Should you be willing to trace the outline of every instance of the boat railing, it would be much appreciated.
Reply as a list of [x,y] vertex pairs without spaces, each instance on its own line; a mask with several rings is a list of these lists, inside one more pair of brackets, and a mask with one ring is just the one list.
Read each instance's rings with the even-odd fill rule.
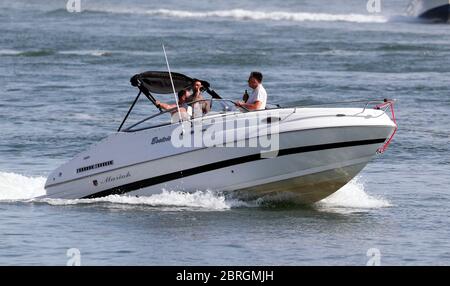
[[[341,101],[331,102],[300,105],[296,104],[283,106],[279,104],[267,104],[266,109],[272,110],[282,108],[304,108],[326,106],[333,106],[359,103],[363,105],[361,113],[364,113],[369,106],[374,105],[373,109],[380,109],[385,111],[390,108],[393,112],[393,106],[396,101],[395,99],[380,99],[378,100],[363,100]],[[174,107],[149,116],[135,123],[123,130],[125,132],[130,132],[139,131],[145,129],[168,125],[181,121],[179,120],[173,120],[172,116],[178,114],[178,108]],[[215,103],[222,103],[222,113],[233,112],[237,111],[242,112],[257,112],[262,110],[249,110],[244,107],[237,106],[235,101],[227,99],[201,99],[186,104],[191,107],[197,103],[206,102],[209,104],[209,108],[211,111]],[[140,128],[135,128],[138,126],[148,121],[164,115],[167,114],[171,116],[171,121]],[[190,121],[196,118],[192,113],[188,118],[182,121]],[[395,115],[393,115],[394,119],[395,121]]]
[[[222,113],[239,111],[240,112],[249,112],[248,108],[237,106],[235,101],[230,100],[226,99],[201,99],[194,101],[190,102],[186,105],[193,107],[196,104],[200,103],[205,102],[209,105],[209,110],[211,110],[215,103],[222,103]],[[130,132],[167,125],[181,121],[179,119],[175,121],[171,120],[170,122],[165,122],[148,127],[135,129],[135,127],[155,118],[163,116],[167,114],[172,118],[173,115],[178,116],[178,108],[174,107],[149,116],[131,125],[123,130],[125,132]],[[182,121],[189,121],[195,118],[192,113],[192,117],[190,114],[188,118]]]
[[396,102],[396,99],[377,99],[375,100],[362,100],[340,101],[336,101],[323,103],[301,104],[302,105],[296,104],[281,105],[279,104],[271,104],[276,107],[273,107],[269,109],[278,108],[307,108],[311,107],[328,106],[334,106],[341,105],[354,104],[358,103],[360,104],[364,104],[363,109],[364,112],[371,104],[377,105],[388,102],[392,102],[392,103]]
[[[369,106],[373,105],[373,109],[379,110],[383,110],[384,114],[386,113],[389,108],[391,113],[390,118],[395,123],[395,128],[389,137],[382,146],[378,148],[377,153],[383,153],[387,149],[398,129],[398,125],[396,119],[394,108],[394,106],[396,99],[381,99],[379,100],[360,100],[348,101],[332,102],[313,104],[291,107],[292,108],[304,108],[321,106],[340,105],[345,104],[364,103],[364,106],[360,114],[363,114],[369,107]],[[284,108],[278,105],[277,105],[277,108]]]

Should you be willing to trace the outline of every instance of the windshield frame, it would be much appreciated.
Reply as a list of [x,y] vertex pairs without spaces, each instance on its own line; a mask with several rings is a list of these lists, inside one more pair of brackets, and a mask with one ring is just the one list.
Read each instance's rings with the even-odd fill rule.
[[[173,107],[175,108],[167,109],[155,114],[153,114],[121,130],[121,132],[135,132],[143,130],[150,129],[173,124],[178,124],[183,121],[167,122],[151,126],[139,128],[134,128],[152,119],[156,118],[165,114],[175,112],[173,111],[178,111],[178,107]],[[244,113],[251,112],[246,108],[241,106],[237,106],[236,102],[228,99],[218,99],[213,98],[209,99],[203,99],[197,100],[187,103],[187,105],[191,106],[196,103],[202,102],[206,102],[210,104],[210,109],[213,102],[222,102],[231,103],[238,108],[234,111],[226,111],[218,114],[234,113],[237,112]],[[189,120],[182,120],[184,121],[191,122],[191,121],[199,118],[203,118],[208,116],[208,114],[205,114],[201,117],[197,117],[189,116]],[[217,113],[213,115],[218,115]]]

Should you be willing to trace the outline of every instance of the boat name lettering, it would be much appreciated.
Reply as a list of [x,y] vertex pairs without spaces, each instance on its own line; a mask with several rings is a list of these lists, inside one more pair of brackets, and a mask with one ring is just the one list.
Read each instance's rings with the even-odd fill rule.
[[163,137],[161,138],[157,137],[153,137],[151,143],[152,145],[155,144],[166,142],[171,140],[171,136],[166,136],[168,137]]
[[100,182],[102,184],[109,183],[124,179],[130,177],[131,177],[130,171],[125,174],[120,174],[116,176],[109,176],[105,178],[105,179]]

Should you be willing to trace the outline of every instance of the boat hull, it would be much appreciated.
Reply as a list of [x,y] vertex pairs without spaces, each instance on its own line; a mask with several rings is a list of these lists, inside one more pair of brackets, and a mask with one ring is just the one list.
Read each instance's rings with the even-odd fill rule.
[[[343,116],[338,117],[333,113],[334,126],[329,126],[330,119],[323,115],[312,117],[306,113],[299,122],[296,118],[281,128],[279,135],[279,151],[268,153],[260,147],[219,147],[195,148],[159,158],[142,161],[138,163],[100,172],[95,172],[78,178],[68,179],[53,183],[55,174],[65,172],[69,169],[74,169],[81,157],[87,158],[86,154],[81,154],[72,165],[60,167],[50,176],[46,184],[47,198],[62,198],[66,199],[93,198],[114,195],[147,196],[160,193],[164,190],[191,192],[209,190],[226,193],[243,200],[281,196],[288,196],[295,202],[309,204],[321,200],[336,191],[357,175],[376,153],[378,149],[393,132],[395,125],[383,111],[372,111],[372,114],[363,114],[360,109],[350,111],[362,121],[354,126],[349,126]],[[325,126],[318,124],[318,120],[328,122]],[[95,147],[99,149],[111,139]],[[152,138],[151,130],[142,132],[150,132],[146,137]],[[117,146],[122,146],[126,143],[122,142]],[[104,154],[118,153],[111,151]],[[301,123],[306,120],[310,123]]]
[[446,4],[446,5],[439,6],[431,9],[421,14],[419,17],[423,19],[428,19],[436,21],[444,22],[448,22],[449,21],[450,9],[450,4]]
[[413,0],[408,7],[407,11],[410,16],[417,17],[421,19],[429,20],[435,22],[448,22],[450,13],[450,0]]
[[306,175],[298,176],[294,176],[290,179],[286,179],[243,189],[229,193],[233,198],[237,198],[241,200],[260,200],[270,202],[292,202],[298,204],[312,204],[321,200],[329,196],[338,190],[346,184],[353,178],[366,166],[367,162],[360,163],[348,166],[344,166],[333,169],[320,172],[316,172]]
[[[280,198],[302,204],[310,204],[318,201],[332,194],[356,176],[373,157],[391,130],[387,128],[379,128],[371,131],[376,134],[369,140],[342,141],[338,143],[313,145],[305,145],[298,147],[281,149],[278,157],[257,159],[251,155],[242,154],[237,161],[235,155],[230,155],[235,164],[230,166],[226,163],[219,163],[220,168],[208,170],[208,165],[201,166],[193,175],[190,169],[180,172],[180,178],[171,181],[142,188],[126,193],[130,195],[145,196],[160,193],[162,189],[189,192],[208,190],[223,192],[232,197],[242,200],[269,199]],[[197,160],[200,155],[211,159],[212,153],[220,152],[223,157],[227,151],[235,152],[227,149],[223,150],[213,150],[207,153],[193,153],[190,157],[178,158],[174,160]],[[294,137],[298,138],[312,136],[315,132],[310,132],[304,135],[299,132],[286,135],[281,140],[291,141]],[[348,129],[337,129],[333,132],[345,134]],[[109,195],[115,190],[109,190],[99,196]],[[246,158],[251,156],[252,160],[245,162]],[[330,130],[315,131],[329,133]]]

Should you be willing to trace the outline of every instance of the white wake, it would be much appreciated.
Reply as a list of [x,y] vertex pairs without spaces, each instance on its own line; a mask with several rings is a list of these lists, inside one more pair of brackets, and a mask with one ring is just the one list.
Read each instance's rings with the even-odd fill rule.
[[[26,176],[14,173],[0,172],[0,201],[25,201],[30,200],[34,202],[43,202],[52,205],[67,205],[86,204],[103,203],[133,205],[141,205],[159,207],[179,207],[196,208],[212,210],[225,210],[240,207],[253,207],[258,206],[258,202],[246,202],[228,198],[221,194],[213,191],[208,190],[191,193],[177,191],[165,190],[162,193],[149,196],[144,196],[140,197],[124,195],[113,195],[101,198],[91,199],[75,199],[71,200],[63,199],[41,199],[35,200],[35,198],[46,194],[44,187],[45,181],[45,177],[36,177]],[[392,205],[388,201],[382,198],[373,196],[365,192],[364,185],[360,179],[354,179],[334,194],[316,204],[318,210],[335,210],[352,211],[364,209],[373,209],[387,207]]]
[[359,177],[355,178],[339,190],[330,196],[322,200],[316,204],[319,209],[327,211],[328,210],[332,211],[345,212],[353,212],[361,210],[375,209],[392,206],[390,202],[383,198],[374,196],[369,194],[365,191],[364,184]]
[[0,172],[0,201],[11,200],[22,200],[31,199],[40,196],[45,195],[45,191],[44,186],[46,178],[42,177],[32,177],[24,176],[19,174],[11,173]]
[[103,198],[87,199],[75,199],[71,200],[59,199],[44,199],[41,201],[54,205],[68,205],[81,204],[104,203],[119,204],[148,206],[159,207],[167,207],[196,208],[210,210],[227,210],[236,207],[241,207],[246,205],[245,203],[235,200],[228,200],[223,196],[212,191],[199,191],[191,193],[176,191],[171,191],[163,190],[162,193],[149,196],[141,196],[141,197],[122,195],[111,195]]

